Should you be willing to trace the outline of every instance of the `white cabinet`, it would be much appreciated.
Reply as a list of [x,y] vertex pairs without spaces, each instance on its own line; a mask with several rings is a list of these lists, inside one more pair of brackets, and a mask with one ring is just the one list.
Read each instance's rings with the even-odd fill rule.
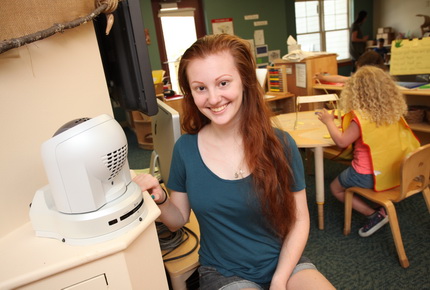
[[129,289],[168,290],[168,286],[156,229],[154,221],[159,216],[160,211],[148,194],[144,192],[144,204],[148,210],[148,215],[140,224],[123,235],[110,241],[84,246],[72,246],[53,239],[36,237],[30,223],[28,223],[0,240],[0,290],[18,289],[35,290],[66,289],[70,290]]

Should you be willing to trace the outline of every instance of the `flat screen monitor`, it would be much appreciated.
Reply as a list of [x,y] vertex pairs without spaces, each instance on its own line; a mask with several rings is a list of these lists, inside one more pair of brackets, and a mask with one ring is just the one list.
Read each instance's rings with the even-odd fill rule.
[[180,114],[166,103],[157,98],[158,109],[158,113],[151,117],[151,124],[154,149],[151,156],[150,173],[154,175],[157,168],[159,172],[161,180],[166,186],[169,178],[170,167],[174,145],[177,140],[181,135]]
[[118,3],[118,7],[114,13],[114,23],[109,34],[105,34],[106,24],[106,16],[100,15],[93,21],[96,33],[108,88],[111,98],[115,100],[126,110],[137,110],[149,116],[155,115],[158,109],[156,98],[151,66],[149,57],[148,48],[146,42],[145,31],[139,0],[123,0]]

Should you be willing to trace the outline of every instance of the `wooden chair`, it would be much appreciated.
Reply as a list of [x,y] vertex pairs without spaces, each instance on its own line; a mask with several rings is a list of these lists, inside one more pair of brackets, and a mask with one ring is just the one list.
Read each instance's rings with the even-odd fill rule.
[[370,189],[366,189],[357,187],[348,188],[345,193],[345,208],[344,235],[349,235],[351,228],[352,198],[355,193],[384,207],[389,217],[389,222],[401,266],[406,269],[410,264],[407,258],[402,240],[397,216],[394,204],[399,202],[415,194],[422,192],[426,202],[427,207],[430,213],[430,144],[427,144],[414,151],[404,158],[401,165],[401,182],[399,186],[391,190],[380,192],[376,192]]

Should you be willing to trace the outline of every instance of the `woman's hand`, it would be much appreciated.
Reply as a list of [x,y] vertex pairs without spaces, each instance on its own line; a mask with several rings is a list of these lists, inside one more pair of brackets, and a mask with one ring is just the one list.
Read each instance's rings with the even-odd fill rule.
[[272,280],[271,283],[269,290],[285,290],[286,288],[286,282]]
[[156,203],[160,203],[164,201],[166,197],[166,194],[159,183],[158,179],[149,174],[140,174],[133,178],[133,181],[140,187],[142,191],[148,191],[148,192],[152,197]]

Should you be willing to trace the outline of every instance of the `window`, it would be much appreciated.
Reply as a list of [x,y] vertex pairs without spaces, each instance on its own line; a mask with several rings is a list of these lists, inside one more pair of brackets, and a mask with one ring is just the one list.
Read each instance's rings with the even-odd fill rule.
[[349,41],[348,0],[296,0],[295,5],[296,26],[297,36],[297,41],[301,46],[302,50],[307,51],[324,51],[338,53],[338,60],[349,59]]
[[[169,10],[165,11],[161,10],[158,16],[160,17],[164,40],[170,75],[170,82],[174,91],[180,93],[177,74],[180,58],[187,48],[197,40],[194,13],[194,8],[184,8],[182,9]],[[178,33],[179,30],[183,33]]]
[[178,64],[178,59],[187,48],[197,39],[206,35],[206,31],[202,5],[202,0],[190,0],[172,1],[150,0],[152,5],[152,9],[157,37],[159,51],[161,64],[161,69],[165,71],[165,77],[169,79],[172,85],[172,89],[180,95],[176,72]]

